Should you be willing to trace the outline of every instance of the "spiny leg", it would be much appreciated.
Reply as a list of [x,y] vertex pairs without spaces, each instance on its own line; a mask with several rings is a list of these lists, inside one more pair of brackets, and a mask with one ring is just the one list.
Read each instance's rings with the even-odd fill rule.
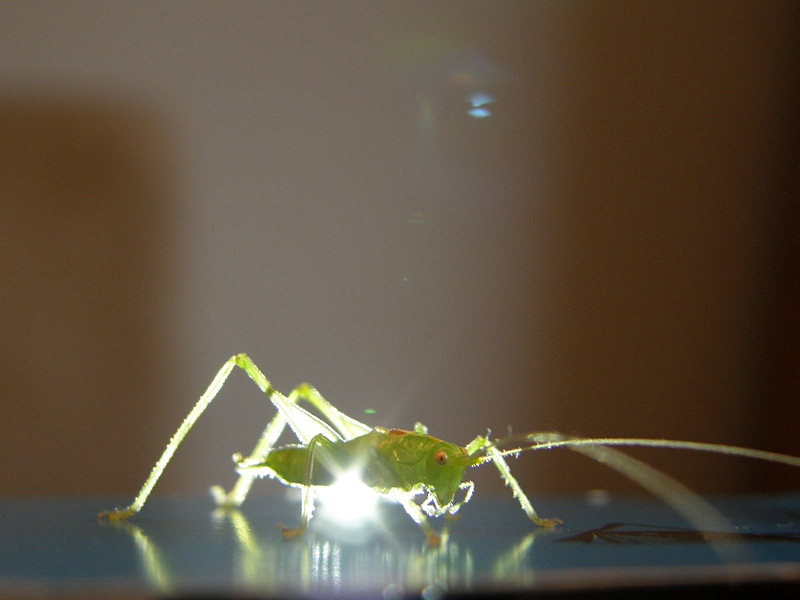
[[358,421],[338,410],[332,405],[312,386],[306,383],[303,383],[295,388],[288,397],[289,402],[296,404],[301,400],[307,401],[319,411],[334,427],[346,441],[365,434],[372,431],[372,427]]
[[[223,487],[216,484],[209,489],[216,504],[221,507],[238,507],[243,503],[254,481],[259,475],[255,472],[241,471],[239,477],[230,492],[226,493]],[[245,462],[261,460],[272,450],[283,432],[287,424],[285,417],[279,412],[268,424],[251,454]],[[240,458],[234,455],[234,459]]]
[[553,527],[563,522],[558,519],[544,519],[539,517],[532,505],[515,478],[513,476],[507,463],[500,452],[491,440],[483,436],[479,436],[466,446],[468,454],[473,455],[480,450],[484,450],[486,454],[492,461],[500,473],[501,477],[504,481],[512,490],[513,496],[518,499],[523,510],[532,521],[537,525],[541,527]]
[[[348,440],[369,432],[370,427],[340,412],[321,396],[317,390],[308,384],[304,383],[296,387],[284,401],[294,405],[304,399],[317,409],[340,433],[343,439]],[[288,423],[280,409],[275,417],[270,421],[252,452],[244,462],[246,464],[257,464],[263,462],[278,440]],[[243,471],[231,491],[227,494],[221,486],[215,486],[211,488],[212,495],[219,506],[240,506],[246,497],[255,479],[259,477],[258,470]],[[245,354],[236,357],[236,364],[246,372],[261,390],[268,394],[274,390],[255,364]]]
[[[212,486],[210,491],[217,505],[223,507],[239,507],[246,497],[257,475],[250,473],[242,473],[229,494],[219,485]],[[258,457],[262,460],[275,445],[282,434],[287,424],[286,418],[279,410],[276,415],[271,419],[258,441],[252,453],[250,458]],[[243,353],[232,358],[239,367],[243,369],[262,391],[267,394],[274,390],[269,382],[254,363]]]
[[[97,517],[112,520],[127,519],[141,509],[177,448],[192,427],[217,394],[235,366],[241,367],[278,408],[281,401],[286,402],[285,398],[271,386],[269,382],[252,361],[243,353],[230,358],[221,368],[206,391],[200,398],[173,436],[131,505],[123,509],[102,512]],[[266,454],[286,427],[286,419],[280,410],[266,429],[257,447]],[[233,497],[238,500],[237,506],[244,499],[252,481],[241,484]],[[227,496],[221,488],[212,490],[218,503],[226,504]]]
[[237,357],[232,357],[221,368],[206,391],[200,398],[173,436],[131,505],[123,509],[102,512],[97,516],[112,521],[125,519],[133,515],[141,509],[163,471],[177,448],[188,432],[217,394],[235,365]]
[[458,518],[457,513],[463,505],[467,504],[471,499],[474,492],[475,483],[471,481],[461,482],[458,489],[461,490],[466,490],[463,499],[458,502],[453,502],[444,515],[446,519],[449,518],[454,520]]
[[[236,364],[246,372],[261,390],[265,392],[280,410],[281,401],[295,406],[301,399],[309,402],[340,432],[343,439],[348,440],[369,432],[372,428],[348,416],[341,412],[324,399],[314,387],[304,383],[296,387],[288,397],[284,397],[274,389],[258,368],[246,354],[241,354],[234,357]],[[273,399],[273,395],[277,396],[277,402]]]

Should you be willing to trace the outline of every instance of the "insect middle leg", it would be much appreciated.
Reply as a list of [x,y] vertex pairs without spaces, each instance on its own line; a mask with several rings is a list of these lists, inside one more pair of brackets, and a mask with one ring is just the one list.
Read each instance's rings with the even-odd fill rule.
[[[305,454],[305,462],[301,516],[301,521],[297,528],[282,528],[283,537],[289,538],[301,536],[306,530],[313,516],[314,508],[314,484],[320,480],[320,467],[329,472],[335,481],[353,465],[353,460],[342,443],[329,440],[321,433],[312,438],[307,447]],[[334,481],[323,481],[329,484]]]
[[[317,409],[340,434],[345,441],[369,432],[372,428],[344,414],[330,404],[314,387],[305,383],[296,387],[284,400],[294,406],[304,399]],[[242,463],[247,464],[260,464],[275,446],[287,424],[286,416],[279,410],[266,427],[254,449]],[[221,486],[212,486],[211,493],[217,505],[238,507],[243,503],[254,481],[258,476],[255,471],[248,472],[244,469],[230,492],[226,493]],[[235,357],[237,365],[241,367],[263,392],[269,394],[272,387],[254,363],[246,355],[242,354]]]

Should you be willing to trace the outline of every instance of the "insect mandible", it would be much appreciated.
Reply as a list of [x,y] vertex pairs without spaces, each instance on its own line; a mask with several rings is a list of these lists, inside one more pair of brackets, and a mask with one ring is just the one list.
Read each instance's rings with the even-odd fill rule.
[[[413,431],[368,426],[339,411],[308,384],[299,385],[287,397],[276,390],[246,354],[237,354],[227,361],[173,436],[134,500],[128,507],[100,513],[99,518],[114,521],[129,518],[141,509],[175,451],[188,432],[219,391],[234,367],[241,367],[279,410],[264,431],[250,456],[233,455],[239,477],[230,493],[215,485],[211,490],[219,506],[240,506],[246,497],[255,478],[267,476],[303,490],[300,526],[281,530],[286,538],[297,537],[305,532],[313,516],[315,488],[331,485],[342,476],[355,476],[379,495],[399,503],[424,532],[430,545],[439,545],[441,536],[429,525],[428,518],[454,514],[473,497],[474,484],[464,479],[467,468],[492,462],[532,522],[541,527],[554,527],[562,521],[540,517],[512,474],[505,457],[522,451],[566,447],[599,461],[620,472],[662,499],[694,524],[724,526],[725,522],[707,503],[675,480],[640,461],[617,450],[611,446],[641,446],[698,450],[766,460],[800,467],[800,458],[769,452],[732,446],[681,441],[627,438],[576,438],[554,433],[538,433],[501,440],[492,440],[488,436],[479,436],[463,447],[430,436],[424,426],[417,423]],[[302,445],[275,446],[288,423]],[[320,419],[297,404],[301,400],[309,402],[326,420]],[[464,492],[459,501],[455,498],[459,491]],[[514,448],[503,448],[513,442]]]

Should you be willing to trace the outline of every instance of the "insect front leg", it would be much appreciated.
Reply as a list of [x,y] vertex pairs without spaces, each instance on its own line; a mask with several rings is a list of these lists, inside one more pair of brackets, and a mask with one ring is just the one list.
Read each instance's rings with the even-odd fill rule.
[[506,485],[512,488],[513,496],[518,499],[522,508],[529,518],[537,525],[541,527],[553,527],[563,522],[558,519],[544,519],[539,517],[532,505],[515,478],[513,476],[507,463],[500,452],[491,440],[486,437],[478,436],[471,442],[466,447],[468,454],[473,455],[482,449],[495,465]]
[[427,541],[430,546],[437,547],[441,545],[441,536],[431,527],[425,514],[420,506],[413,499],[415,494],[412,492],[403,492],[399,490],[394,490],[390,498],[400,503],[406,512],[411,518],[422,530],[426,537]]

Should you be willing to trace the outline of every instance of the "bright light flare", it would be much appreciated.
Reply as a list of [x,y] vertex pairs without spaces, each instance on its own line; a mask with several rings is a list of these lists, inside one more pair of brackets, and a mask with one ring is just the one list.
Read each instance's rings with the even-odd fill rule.
[[495,97],[483,92],[476,92],[467,97],[466,100],[472,107],[466,111],[469,115],[475,118],[486,118],[492,114],[487,105],[491,104],[495,101]]
[[375,517],[377,502],[379,498],[378,494],[362,482],[358,472],[352,471],[344,474],[331,486],[317,488],[317,496],[323,507],[321,514],[327,519],[351,527],[363,524]]
[[473,108],[466,111],[469,115],[475,118],[485,118],[491,115],[491,111],[487,109],[483,108]]

